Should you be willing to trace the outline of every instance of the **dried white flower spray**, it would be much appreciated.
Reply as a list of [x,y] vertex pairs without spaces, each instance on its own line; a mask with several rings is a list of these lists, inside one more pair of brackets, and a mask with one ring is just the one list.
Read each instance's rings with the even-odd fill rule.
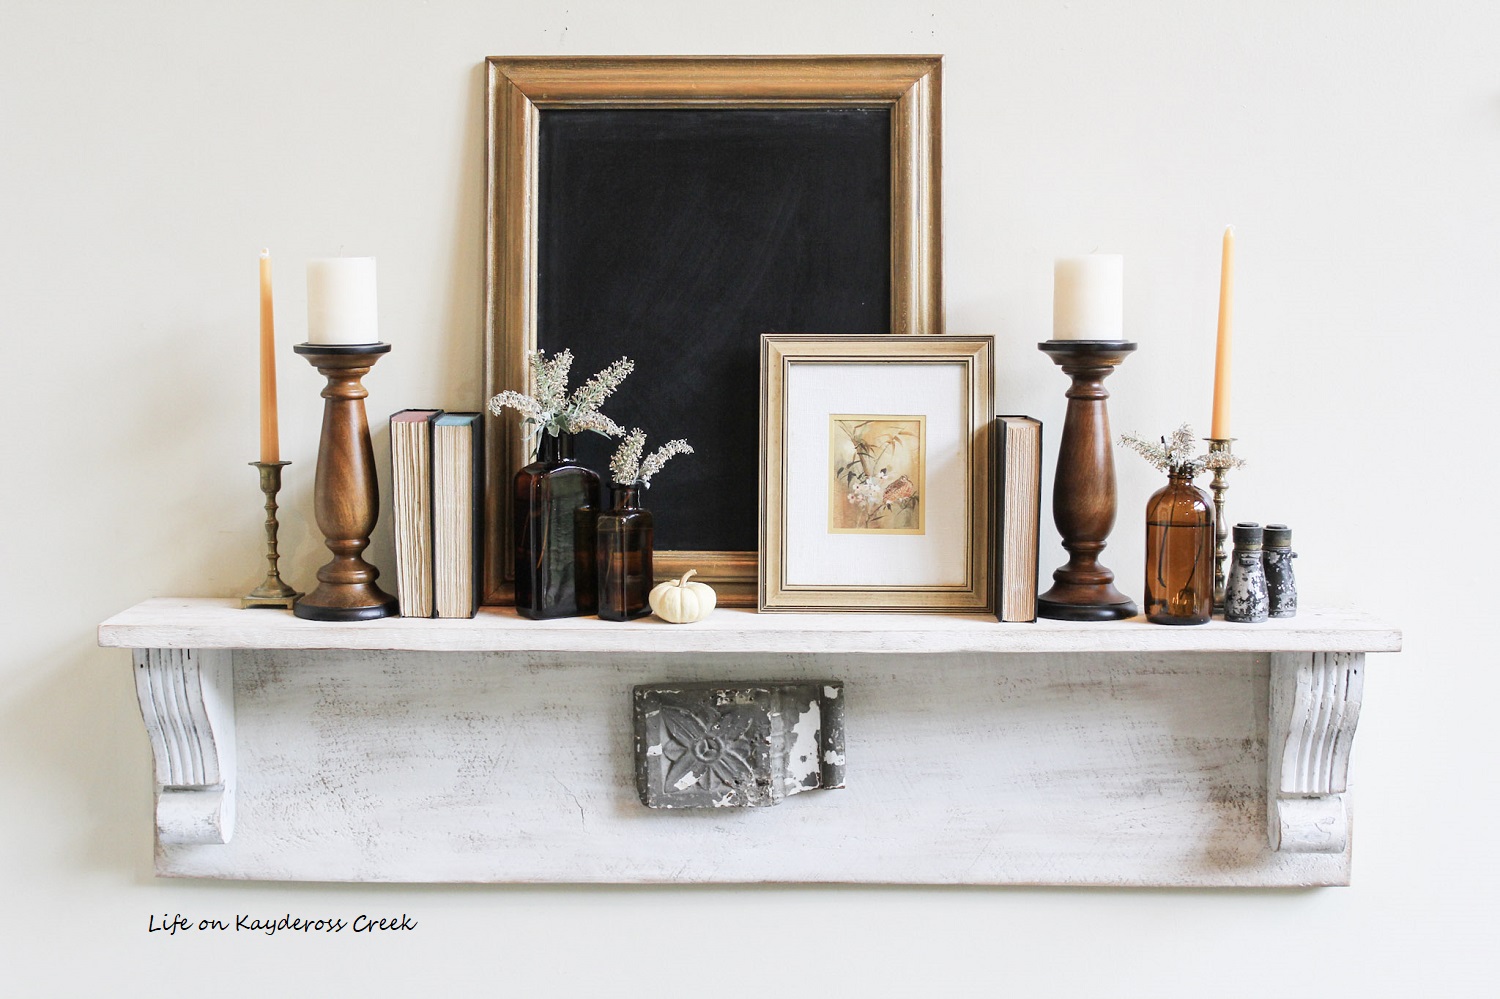
[[1154,442],[1135,434],[1120,434],[1118,444],[1138,453],[1159,470],[1174,475],[1184,474],[1192,478],[1207,470],[1222,468],[1239,468],[1245,464],[1244,460],[1227,452],[1209,452],[1193,455],[1196,439],[1190,424],[1184,423],[1168,437],[1161,437]]
[[567,384],[574,358],[570,350],[565,349],[548,359],[542,350],[529,351],[527,356],[532,394],[508,390],[495,395],[487,404],[491,413],[498,415],[507,407],[519,413],[529,436],[538,438],[544,432],[549,434],[595,432],[608,437],[622,437],[624,429],[600,411],[600,407],[634,369],[634,362],[625,357],[618,359],[590,378],[569,397]]
[[638,481],[649,487],[651,478],[660,471],[669,459],[677,455],[693,453],[693,448],[683,439],[672,440],[643,459],[646,437],[644,431],[635,427],[623,440],[611,458],[610,465],[612,479],[615,483],[628,484]]

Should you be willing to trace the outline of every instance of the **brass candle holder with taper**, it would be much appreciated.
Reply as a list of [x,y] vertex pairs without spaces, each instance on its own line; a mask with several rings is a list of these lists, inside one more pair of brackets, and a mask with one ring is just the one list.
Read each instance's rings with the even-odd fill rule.
[[[1210,454],[1231,454],[1234,438],[1230,436],[1229,426],[1233,323],[1234,261],[1235,241],[1233,227],[1229,225],[1223,234],[1221,264],[1221,281],[1215,356],[1215,371],[1211,433],[1207,440]],[[1214,468],[1211,489],[1214,498],[1215,520],[1215,548],[1214,609],[1223,612],[1226,586],[1225,562],[1227,556],[1226,547],[1230,526],[1225,513],[1225,495],[1229,489],[1227,477],[1231,462],[1225,462]]]
[[282,468],[291,463],[280,460],[274,341],[274,318],[270,251],[266,249],[261,251],[259,263],[260,293],[260,429],[261,437],[260,460],[249,463],[258,469],[261,492],[264,497],[267,572],[261,583],[241,600],[241,608],[271,608],[292,609],[301,594],[283,581],[279,573],[277,498],[282,482]]
[[[1227,479],[1230,465],[1226,464],[1214,468],[1210,487],[1213,497],[1215,518],[1214,583],[1214,611],[1223,612],[1226,582],[1225,562],[1227,557],[1226,544],[1229,532],[1229,524],[1225,514],[1225,496],[1229,487]],[[1233,438],[1206,438],[1210,454],[1223,454],[1232,455]]]
[[243,597],[241,603],[242,608],[273,608],[292,609],[301,594],[281,579],[279,572],[277,498],[281,485],[281,471],[290,461],[258,461],[249,463],[259,470],[260,486],[264,497],[267,571],[264,579],[257,587]]

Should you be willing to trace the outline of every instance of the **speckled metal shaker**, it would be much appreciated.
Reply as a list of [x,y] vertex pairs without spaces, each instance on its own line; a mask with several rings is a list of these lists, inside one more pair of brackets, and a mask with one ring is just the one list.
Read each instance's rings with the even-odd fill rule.
[[1263,564],[1269,600],[1269,617],[1274,618],[1291,618],[1297,615],[1297,591],[1292,561],[1297,555],[1291,548],[1291,529],[1287,525],[1270,524],[1265,527],[1263,538]]
[[1238,523],[1233,528],[1233,548],[1230,571],[1226,583],[1224,613],[1226,622],[1259,623],[1268,619],[1269,599],[1262,555],[1263,529],[1258,523]]

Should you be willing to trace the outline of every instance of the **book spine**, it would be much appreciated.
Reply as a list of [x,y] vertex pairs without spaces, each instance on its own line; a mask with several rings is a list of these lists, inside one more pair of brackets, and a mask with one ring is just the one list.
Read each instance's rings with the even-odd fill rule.
[[1033,492],[1032,514],[1033,518],[1033,542],[1029,555],[1029,562],[1032,580],[1028,622],[1034,623],[1037,619],[1037,596],[1039,567],[1039,554],[1041,511],[1041,493],[1042,457],[1044,442],[1042,422],[1034,421],[1036,441],[1034,463],[1034,479],[1036,486]]
[[435,472],[436,449],[435,428],[437,420],[443,413],[435,410],[421,426],[419,431],[425,447],[422,462],[424,476],[422,484],[425,492],[426,508],[421,527],[426,547],[424,570],[427,578],[426,601],[419,616],[434,618],[438,616],[436,603],[437,567],[436,541],[434,533],[436,519]]
[[482,585],[483,579],[482,562],[483,554],[482,531],[478,528],[481,522],[483,502],[483,449],[482,445],[483,429],[483,418],[477,414],[468,426],[470,459],[469,464],[469,542],[471,553],[469,562],[470,576],[469,584],[471,596],[468,616],[473,617],[477,612],[482,600]]
[[1037,419],[1021,416],[1001,416],[996,418],[998,483],[996,500],[998,538],[996,566],[996,580],[1000,591],[997,603],[997,618],[1004,623],[1032,623],[1036,621],[1036,600],[1040,529],[1042,424]]
[[1009,477],[1009,438],[1007,418],[998,415],[993,422],[995,465],[994,494],[993,505],[995,509],[996,541],[994,548],[993,579],[996,590],[995,611],[997,620],[1004,622],[1008,621],[1009,609],[1007,583],[1007,530],[1011,526],[1007,500],[1007,481]]
[[1032,623],[1037,621],[1037,600],[1041,511],[1041,489],[1043,430],[1041,421],[1032,421],[1030,425],[1034,428],[1035,442],[1033,449],[1033,465],[1030,476],[1033,485],[1030,498],[1031,541],[1026,554],[1026,565],[1030,573],[1029,596],[1024,616],[1018,616],[1016,620]]
[[406,512],[402,498],[405,475],[403,464],[405,446],[403,431],[397,418],[398,413],[391,416],[388,423],[390,440],[393,535],[396,569],[396,594],[400,611],[403,616],[407,613],[409,598],[409,589],[402,566],[408,546],[405,519]]
[[451,441],[457,430],[445,420],[434,425],[433,458],[433,532],[435,617],[446,618],[458,616],[453,584],[454,577],[457,572],[454,541],[459,513],[456,508],[453,478],[456,472],[456,462]]
[[482,500],[482,480],[481,415],[476,413],[448,413],[434,427],[434,531],[436,616],[448,618],[473,617],[477,612],[481,595],[482,575],[480,568],[483,541],[478,527]]
[[[392,496],[396,558],[396,588],[402,616],[429,617],[434,615],[432,600],[431,525],[431,422],[436,413],[423,410],[403,410],[391,416],[390,429],[392,471]],[[413,413],[425,414],[425,420],[400,419]]]

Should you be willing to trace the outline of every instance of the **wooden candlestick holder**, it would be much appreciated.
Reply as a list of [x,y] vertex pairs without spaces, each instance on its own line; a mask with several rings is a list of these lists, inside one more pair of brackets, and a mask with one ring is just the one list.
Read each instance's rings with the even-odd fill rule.
[[281,579],[279,571],[277,496],[281,487],[281,471],[290,462],[280,461],[270,463],[257,461],[249,463],[258,469],[261,489],[264,497],[267,571],[264,580],[240,601],[242,608],[271,608],[292,609],[301,595]]
[[381,355],[390,351],[390,344],[334,345],[305,343],[294,345],[294,351],[304,356],[328,381],[321,394],[325,403],[315,482],[314,503],[317,523],[333,558],[317,572],[318,588],[296,602],[294,613],[301,618],[323,621],[358,621],[394,616],[399,612],[398,599],[374,585],[380,571],[361,557],[378,518],[378,489],[374,459],[363,400],[368,394],[361,381]]
[[1052,340],[1038,344],[1072,379],[1056,470],[1053,500],[1054,520],[1070,557],[1068,563],[1054,572],[1054,585],[1037,599],[1037,614],[1044,618],[1079,621],[1108,621],[1136,616],[1137,605],[1113,586],[1114,573],[1098,561],[1116,517],[1116,488],[1104,380],[1137,346],[1134,342],[1086,340]]

